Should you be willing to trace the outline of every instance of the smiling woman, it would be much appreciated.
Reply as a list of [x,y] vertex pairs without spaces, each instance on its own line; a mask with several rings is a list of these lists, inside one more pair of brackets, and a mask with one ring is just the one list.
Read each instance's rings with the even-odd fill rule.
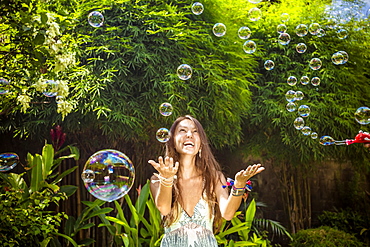
[[153,160],[148,161],[158,172],[151,177],[151,190],[156,205],[162,216],[165,229],[165,234],[160,246],[180,247],[197,246],[218,246],[213,233],[222,219],[230,220],[240,205],[248,179],[264,170],[260,164],[250,166],[236,173],[233,187],[230,194],[227,188],[227,182],[219,164],[216,160],[211,151],[205,131],[198,120],[188,115],[176,119],[170,130],[170,138],[166,145],[166,158],[159,157],[157,162]]

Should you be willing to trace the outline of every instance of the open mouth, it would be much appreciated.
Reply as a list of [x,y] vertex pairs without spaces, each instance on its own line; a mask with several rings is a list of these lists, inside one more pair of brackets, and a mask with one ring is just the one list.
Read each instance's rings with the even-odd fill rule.
[[190,142],[185,142],[183,145],[186,147],[194,147],[195,146],[194,143]]

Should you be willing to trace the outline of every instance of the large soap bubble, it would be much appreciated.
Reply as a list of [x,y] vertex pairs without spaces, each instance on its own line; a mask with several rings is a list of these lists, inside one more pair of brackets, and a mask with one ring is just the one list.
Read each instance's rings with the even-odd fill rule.
[[301,130],[304,126],[305,123],[303,118],[301,117],[299,117],[295,119],[293,123],[295,128],[298,130]]
[[354,115],[357,122],[363,125],[369,124],[370,122],[370,108],[368,107],[362,106],[364,107],[359,107],[356,111]]
[[290,90],[286,92],[285,97],[288,102],[294,102],[296,98],[296,92],[292,90]]
[[169,130],[166,128],[161,128],[157,130],[156,134],[156,138],[158,141],[163,143],[167,142],[170,138]]
[[298,101],[303,100],[304,96],[304,93],[301,91],[296,91],[296,96],[295,101]]
[[187,80],[191,78],[193,72],[191,66],[190,66],[187,64],[181,64],[177,69],[177,73],[178,77],[182,80]]
[[282,45],[288,45],[290,43],[291,39],[290,35],[287,33],[281,33],[278,38],[278,42]]
[[320,69],[322,65],[322,61],[318,58],[312,58],[309,63],[309,67],[313,70],[318,70]]
[[251,35],[251,31],[248,27],[244,26],[242,27],[240,27],[238,31],[238,34],[239,38],[244,39],[249,39]]
[[7,94],[9,91],[9,81],[3,78],[0,78],[0,95],[3,94]]
[[198,15],[202,14],[204,10],[204,7],[202,3],[198,2],[194,2],[192,5],[191,9],[193,14]]
[[85,164],[81,177],[88,192],[100,200],[111,202],[120,198],[127,194],[133,185],[135,177],[135,169],[130,159],[123,153],[119,151],[111,149],[105,149],[95,153],[89,158]]
[[298,26],[297,24],[296,31],[296,35],[300,37],[306,36],[308,33],[308,29],[307,25],[303,24],[299,24]]
[[251,54],[255,52],[257,47],[255,42],[251,40],[247,40],[243,45],[243,50],[246,52],[244,53]]
[[316,23],[311,23],[308,30],[309,30],[310,34],[313,35],[318,35],[321,28],[320,24]]
[[260,9],[256,7],[255,7],[249,10],[249,19],[252,21],[259,21],[257,20],[261,19],[262,15],[262,13]]
[[17,154],[13,153],[1,153],[0,156],[0,172],[5,172],[10,170],[14,168],[19,162],[19,157]]
[[310,107],[306,105],[300,105],[298,108],[298,112],[301,117],[308,117],[310,113]]
[[310,80],[308,76],[302,76],[300,80],[300,83],[303,85],[305,85],[309,84]]
[[104,22],[104,18],[103,14],[97,11],[92,11],[94,12],[90,12],[88,16],[88,20],[89,24],[93,27],[100,27],[102,26]]
[[287,80],[287,84],[291,86],[292,86],[296,85],[297,81],[297,78],[294,76],[289,76]]
[[288,104],[287,102],[286,108],[288,112],[292,112],[296,110],[296,104],[293,102],[289,102]]
[[171,104],[167,102],[165,102],[161,104],[159,108],[160,114],[164,116],[170,116],[172,114],[173,108]]
[[220,37],[225,35],[226,33],[226,26],[222,23],[216,23],[213,27],[213,32],[215,36]]
[[307,48],[307,45],[304,43],[298,43],[296,46],[296,50],[298,53],[302,53],[306,52]]

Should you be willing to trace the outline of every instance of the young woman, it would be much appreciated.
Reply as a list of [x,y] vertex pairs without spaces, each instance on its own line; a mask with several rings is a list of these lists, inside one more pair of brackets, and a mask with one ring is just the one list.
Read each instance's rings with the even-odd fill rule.
[[265,169],[259,164],[250,166],[236,173],[233,187],[230,194],[226,186],[227,182],[221,171],[221,167],[215,159],[212,153],[204,130],[199,121],[190,116],[184,116],[175,120],[170,130],[170,138],[166,145],[166,158],[159,157],[157,162],[153,160],[147,161],[158,171],[151,177],[151,190],[155,203],[163,218],[165,233],[161,243],[162,247],[196,246],[209,247],[218,246],[213,233],[214,227],[223,218],[227,220],[232,219],[241,202],[244,193],[247,180]]

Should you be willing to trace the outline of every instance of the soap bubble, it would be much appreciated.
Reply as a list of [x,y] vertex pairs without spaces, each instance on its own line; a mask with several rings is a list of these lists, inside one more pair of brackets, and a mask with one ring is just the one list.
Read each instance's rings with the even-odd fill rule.
[[295,101],[299,101],[303,99],[304,97],[304,93],[301,91],[296,91],[296,96]]
[[119,151],[111,149],[105,149],[95,153],[89,158],[85,164],[81,177],[88,192],[95,197],[101,200],[111,202],[120,198],[127,194],[133,185],[135,177],[135,169],[130,159],[123,153]]
[[311,80],[311,84],[314,86],[319,86],[321,82],[321,79],[318,77],[313,77]]
[[48,80],[44,83],[46,83],[46,88],[43,93],[46,97],[55,97],[57,94],[58,84],[59,83],[53,80]]
[[88,20],[89,24],[93,27],[100,27],[102,26],[104,22],[104,18],[103,14],[97,11],[92,11],[94,12],[90,12],[88,16]]
[[307,76],[302,76],[300,80],[300,83],[303,85],[307,85],[310,81],[309,77]]
[[286,22],[289,21],[290,17],[288,13],[282,13],[280,17],[280,18],[282,22]]
[[249,10],[249,19],[252,21],[257,21],[262,17],[262,13],[260,9],[256,7],[255,7]]
[[298,53],[302,53],[306,52],[307,48],[306,44],[304,43],[298,43],[296,46],[296,50]]
[[157,130],[156,134],[156,138],[158,141],[163,143],[167,142],[170,138],[169,130],[166,128],[161,128]]
[[365,125],[370,123],[370,108],[366,107],[359,107],[356,111],[354,115],[355,115],[355,120],[360,124]]
[[261,2],[263,0],[249,0],[249,2],[253,4],[257,4]]
[[215,36],[220,37],[225,35],[226,33],[226,26],[222,23],[216,23],[213,27],[213,32]]
[[325,145],[331,145],[335,144],[335,141],[332,137],[328,136],[322,136],[320,139],[320,144]]
[[278,42],[282,45],[288,45],[290,43],[291,39],[290,35],[287,33],[282,33],[279,35]]
[[294,102],[296,97],[296,92],[292,90],[289,90],[285,95],[286,100],[289,102]]
[[163,103],[162,103],[159,108],[160,114],[164,116],[170,116],[172,114],[173,108],[171,104],[167,102]]
[[298,112],[301,117],[308,117],[310,114],[310,107],[306,105],[300,105],[298,108]]
[[0,95],[5,94],[7,94],[9,91],[9,81],[3,78],[0,78]]
[[243,45],[243,50],[246,52],[244,53],[251,54],[255,52],[257,47],[256,48],[256,44],[255,42],[251,40],[247,40]]
[[244,27],[240,27],[238,31],[238,34],[239,38],[244,39],[249,39],[251,35],[251,31],[248,27],[242,26]]
[[306,36],[308,32],[308,28],[307,25],[303,24],[299,24],[296,28],[296,35],[300,37]]
[[194,2],[192,5],[191,9],[193,14],[198,15],[202,14],[204,10],[204,7],[202,3],[198,2]]
[[320,69],[322,65],[322,61],[318,58],[312,58],[309,63],[309,67],[313,70],[318,70]]
[[272,60],[266,60],[264,64],[264,68],[267,70],[271,70],[274,69],[275,64],[274,63]]
[[311,134],[311,128],[307,126],[304,126],[301,130],[302,134],[306,136]]
[[55,98],[55,102],[58,104],[65,102],[64,101],[64,97],[62,96],[58,96],[58,94]]
[[292,112],[296,110],[296,104],[293,102],[289,102],[288,104],[287,102],[286,108],[288,112]]
[[331,58],[333,63],[333,64],[337,65],[341,65],[346,63],[347,62],[349,57],[348,55],[349,54],[344,51],[339,51],[335,53],[334,53]]
[[318,31],[317,35],[318,37],[322,37],[326,35],[326,33],[324,29],[320,28]]
[[318,135],[317,132],[311,132],[311,138],[313,139],[317,139]]
[[292,86],[296,85],[297,81],[297,78],[294,76],[290,76],[289,78],[288,76],[287,83],[288,85]]
[[191,66],[190,66],[186,64],[181,64],[177,69],[177,73],[178,77],[182,80],[187,80],[191,78],[193,72]]
[[1,153],[0,156],[0,172],[5,172],[10,170],[14,168],[19,162],[19,158],[17,154],[13,153]]
[[280,33],[285,33],[287,30],[287,28],[285,24],[279,24],[277,27],[277,32]]
[[300,130],[304,127],[304,123],[305,125],[303,118],[301,117],[299,117],[295,119],[293,125],[294,123],[294,127],[298,130]]
[[319,31],[321,28],[320,24],[316,23],[311,23],[308,30],[309,30],[310,34],[312,35],[316,35],[320,32]]
[[337,32],[337,36],[339,39],[343,39],[347,38],[348,34],[347,30],[343,29],[339,29]]

